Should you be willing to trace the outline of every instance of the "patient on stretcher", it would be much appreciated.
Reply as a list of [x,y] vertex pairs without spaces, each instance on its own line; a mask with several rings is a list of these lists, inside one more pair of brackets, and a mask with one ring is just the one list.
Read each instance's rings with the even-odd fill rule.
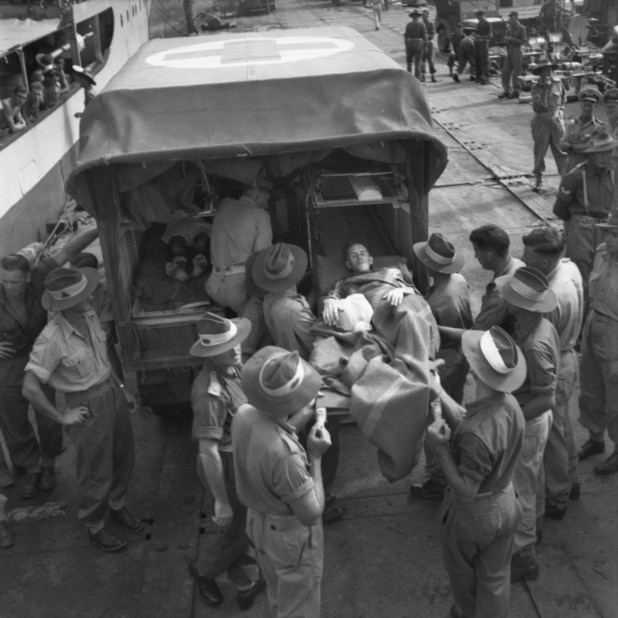
[[429,338],[427,342],[430,358],[439,348],[439,334],[429,307],[412,282],[410,273],[404,263],[398,268],[389,267],[373,270],[373,257],[365,244],[355,241],[347,245],[344,252],[346,266],[351,274],[339,281],[325,299],[322,317],[326,325],[336,327],[340,320],[340,300],[358,292],[365,296],[373,308],[374,314],[372,321],[377,333],[393,344],[397,343],[392,338],[396,334],[390,326],[398,307],[403,311],[411,310],[427,323]]

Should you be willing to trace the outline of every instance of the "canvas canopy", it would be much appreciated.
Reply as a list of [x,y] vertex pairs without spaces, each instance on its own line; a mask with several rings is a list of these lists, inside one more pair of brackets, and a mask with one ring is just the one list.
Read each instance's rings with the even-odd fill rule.
[[270,177],[282,177],[340,147],[362,158],[394,163],[405,160],[407,144],[422,145],[424,190],[428,190],[444,170],[447,160],[446,148],[433,132],[428,104],[419,82],[356,31],[348,28],[314,28],[293,30],[213,35],[208,37],[151,40],[142,47],[86,109],[80,126],[80,153],[77,167],[69,179],[68,191],[87,208],[94,210],[88,190],[88,174],[102,166],[115,166],[121,193],[148,181],[179,160],[198,162],[204,171],[239,178],[257,166],[268,168]]

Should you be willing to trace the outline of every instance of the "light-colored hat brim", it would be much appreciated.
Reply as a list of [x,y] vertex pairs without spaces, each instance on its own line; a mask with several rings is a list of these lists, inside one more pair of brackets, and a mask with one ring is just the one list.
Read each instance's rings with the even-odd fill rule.
[[497,391],[509,393],[517,390],[524,383],[527,372],[527,367],[524,355],[521,350],[517,347],[517,364],[509,373],[505,374],[499,373],[490,366],[483,354],[480,347],[480,342],[485,331],[469,330],[463,333],[461,342],[462,346],[462,351],[469,364],[472,371],[487,385]]
[[44,73],[55,68],[55,66],[53,62],[50,64],[44,64],[43,59],[50,54],[43,53],[40,53],[36,54],[35,59],[40,68],[43,69]]
[[455,251],[452,262],[446,265],[437,263],[428,256],[426,251],[427,241],[416,243],[413,246],[413,250],[417,258],[427,267],[435,271],[446,274],[459,273],[465,264],[465,258],[459,252]]
[[537,301],[530,300],[523,297],[512,290],[508,283],[513,275],[505,275],[495,280],[495,285],[505,301],[517,307],[540,313],[547,313],[554,310],[557,306],[557,298],[553,290],[548,289],[541,300]]
[[275,280],[267,277],[264,267],[267,255],[271,248],[266,249],[257,253],[253,262],[251,273],[254,283],[261,289],[271,292],[276,292],[283,291],[298,283],[302,279],[306,272],[308,263],[308,258],[306,253],[302,248],[295,245],[287,244],[294,257],[294,265],[290,273],[284,278]]
[[286,417],[295,413],[310,403],[317,395],[322,383],[321,377],[312,366],[302,359],[299,360],[303,364],[304,377],[301,385],[290,394],[282,397],[274,397],[265,392],[260,386],[259,375],[262,368],[269,359],[276,355],[289,353],[289,351],[276,346],[266,346],[254,354],[246,363],[241,373],[242,389],[249,403],[267,415],[281,417]]
[[96,85],[96,81],[84,68],[79,65],[73,65],[72,70],[75,74],[80,76],[86,79],[92,85]]
[[250,320],[243,318],[235,318],[231,320],[237,326],[237,332],[231,339],[223,343],[212,345],[205,345],[199,340],[193,344],[189,351],[189,355],[197,357],[209,357],[216,356],[230,350],[245,340],[251,332],[252,326]]
[[78,269],[86,277],[87,281],[85,288],[81,292],[74,296],[66,299],[56,299],[50,294],[48,290],[45,290],[41,298],[41,305],[48,311],[59,311],[73,307],[89,297],[96,288],[99,282],[100,278],[98,270],[91,268]]

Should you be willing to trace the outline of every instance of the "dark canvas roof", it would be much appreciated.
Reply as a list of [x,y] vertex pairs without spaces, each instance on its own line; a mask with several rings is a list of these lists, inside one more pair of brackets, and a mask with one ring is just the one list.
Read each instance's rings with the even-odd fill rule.
[[432,130],[429,108],[421,84],[357,32],[348,28],[313,28],[307,29],[214,35],[202,37],[152,40],[145,44],[90,104],[82,117],[78,168],[72,173],[70,185],[78,184],[84,171],[97,166],[118,163],[139,163],[178,159],[273,155],[359,145],[368,142],[419,140],[426,142],[426,189],[434,183],[446,166],[446,149]]

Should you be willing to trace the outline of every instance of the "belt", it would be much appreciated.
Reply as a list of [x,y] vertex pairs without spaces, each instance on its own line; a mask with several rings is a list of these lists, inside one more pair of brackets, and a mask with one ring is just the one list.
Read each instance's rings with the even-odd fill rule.
[[262,519],[271,530],[277,530],[282,531],[308,527],[303,524],[293,515],[285,516],[287,515],[273,515],[249,508],[248,511],[254,517]]
[[93,396],[99,395],[109,388],[113,386],[114,382],[113,378],[109,377],[103,381],[94,385],[88,389],[64,394],[67,403],[69,407],[76,407],[83,404],[85,400]]
[[246,268],[245,264],[239,264],[237,265],[228,266],[224,268],[217,267],[217,266],[213,267],[213,272],[218,275],[222,276],[240,274],[245,272]]
[[545,116],[558,117],[560,112],[558,111],[537,111],[536,114],[540,116]]
[[424,41],[424,39],[420,38],[407,38],[406,41]]

